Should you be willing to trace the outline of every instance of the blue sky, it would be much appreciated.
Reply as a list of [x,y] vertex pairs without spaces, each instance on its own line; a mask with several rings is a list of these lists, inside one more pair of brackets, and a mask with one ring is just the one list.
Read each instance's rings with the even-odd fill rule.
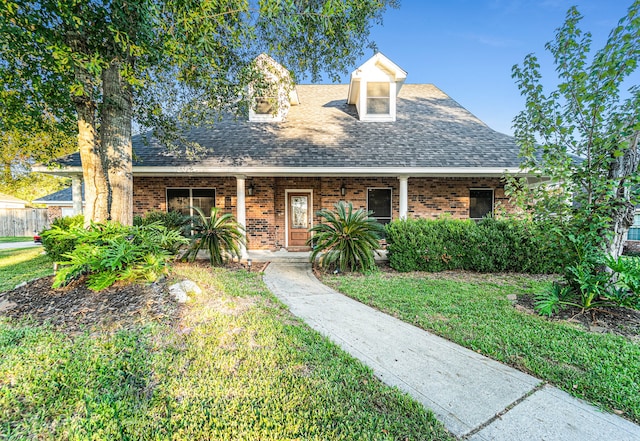
[[[593,34],[592,51],[602,47],[610,31],[625,14],[633,0],[401,0],[400,9],[391,9],[384,15],[384,25],[372,28],[372,36],[381,52],[408,72],[407,83],[433,83],[495,130],[512,135],[511,122],[525,103],[510,75],[513,64],[521,64],[528,53],[535,53],[541,62],[545,80],[551,88],[555,85],[553,64],[544,47],[545,43],[553,39],[556,29],[563,24],[567,9],[575,4],[584,17],[580,28]],[[640,79],[640,75],[634,75],[634,80]],[[348,76],[344,76],[344,82],[348,82]],[[372,54],[368,53],[363,62]]]

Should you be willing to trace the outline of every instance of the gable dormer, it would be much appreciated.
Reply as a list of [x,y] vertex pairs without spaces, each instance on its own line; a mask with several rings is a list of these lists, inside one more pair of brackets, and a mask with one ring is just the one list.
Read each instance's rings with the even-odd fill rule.
[[290,106],[299,104],[296,91],[289,71],[268,55],[263,53],[254,59],[254,63],[257,73],[257,77],[255,81],[249,85],[249,95],[250,99],[249,112],[249,120],[255,122],[282,122],[288,113]]
[[377,53],[351,74],[348,98],[348,104],[355,104],[360,121],[396,121],[396,98],[402,85],[406,79],[407,73],[381,53]]

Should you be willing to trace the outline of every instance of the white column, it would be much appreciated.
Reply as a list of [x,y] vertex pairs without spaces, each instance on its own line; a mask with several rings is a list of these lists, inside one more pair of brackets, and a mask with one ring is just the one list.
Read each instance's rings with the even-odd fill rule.
[[408,176],[399,176],[399,219],[406,219],[408,212]]
[[[237,186],[237,202],[236,207],[237,211],[236,220],[242,227],[246,228],[246,214],[245,191],[245,176],[241,175],[236,176]],[[241,245],[240,248],[243,259],[247,257],[247,253],[245,245]],[[246,241],[246,231],[244,235]]]
[[82,178],[80,175],[72,176],[72,191],[73,211],[74,215],[82,214],[83,212],[82,182]]

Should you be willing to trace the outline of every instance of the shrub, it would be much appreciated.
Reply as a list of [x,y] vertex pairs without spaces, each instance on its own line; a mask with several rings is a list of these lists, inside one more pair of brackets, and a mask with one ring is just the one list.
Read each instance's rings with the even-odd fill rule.
[[185,237],[190,236],[191,232],[191,226],[193,219],[191,216],[183,214],[177,211],[171,211],[167,212],[159,211],[151,211],[142,216],[138,215],[134,216],[133,224],[137,226],[147,225],[155,223],[159,223],[168,229],[178,231]]
[[84,223],[84,216],[80,214],[72,217],[62,217],[54,219],[50,228],[45,230],[40,234],[43,246],[46,252],[54,262],[61,260],[63,255],[72,252],[76,245],[77,236],[67,234],[71,229],[82,228]]
[[[568,306],[580,308],[584,311],[598,307],[615,305],[635,309],[640,309],[640,259],[632,257],[622,256],[617,259],[610,256],[601,259],[594,248],[590,246],[588,241],[569,235],[568,240],[574,243],[576,254],[575,262],[566,266],[563,283],[555,282],[553,288],[536,296],[536,310],[541,314],[549,316]],[[556,295],[562,291],[562,296]]]
[[555,273],[564,265],[563,254],[546,241],[544,227],[531,221],[511,219],[500,220],[489,218],[479,221],[442,218],[440,219],[418,219],[396,220],[386,226],[387,247],[390,266],[399,271],[436,271],[460,269],[484,272],[505,272],[510,271],[534,273]]
[[213,207],[208,218],[200,208],[194,207],[198,214],[193,228],[195,232],[188,250],[183,258],[193,261],[196,259],[197,255],[200,250],[205,250],[209,252],[210,262],[212,266],[219,266],[226,262],[229,257],[241,257],[240,244],[244,244],[244,228],[236,220],[233,215],[229,213],[221,214],[217,207]]
[[73,227],[66,231],[60,230],[57,234],[59,239],[77,244],[72,251],[64,254],[57,260],[60,265],[54,279],[54,288],[63,286],[82,275],[87,275],[87,286],[91,289],[98,291],[108,287],[117,281],[131,282],[140,281],[152,282],[167,271],[168,263],[174,256],[172,250],[177,249],[176,245],[189,242],[175,230],[170,230],[158,223],[141,226],[124,226],[118,223],[109,221],[104,223],[92,223],[88,229]]
[[375,268],[374,250],[378,248],[381,235],[384,231],[384,227],[371,217],[372,211],[366,211],[362,209],[354,210],[351,203],[347,204],[341,201],[334,205],[335,212],[324,209],[317,212],[318,217],[323,218],[323,222],[314,226],[310,231],[313,235],[308,243],[314,245],[309,259],[313,262],[320,255],[318,262],[320,266],[325,269],[336,267],[341,271],[368,271]]

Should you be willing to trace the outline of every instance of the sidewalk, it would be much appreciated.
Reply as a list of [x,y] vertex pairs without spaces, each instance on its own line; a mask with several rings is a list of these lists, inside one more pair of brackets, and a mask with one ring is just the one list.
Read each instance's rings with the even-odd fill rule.
[[381,380],[406,392],[433,412],[456,437],[475,441],[494,440],[640,440],[640,427],[620,417],[603,412],[592,406],[542,382],[538,379],[459,346],[346,297],[321,284],[312,274],[310,263],[272,262],[265,271],[264,280],[271,291],[288,305],[293,314],[301,318],[310,326],[328,337],[352,355],[370,367]]
[[42,243],[35,243],[32,241],[28,241],[30,242],[12,242],[0,243],[0,249],[10,249],[27,248],[39,246],[42,247]]

